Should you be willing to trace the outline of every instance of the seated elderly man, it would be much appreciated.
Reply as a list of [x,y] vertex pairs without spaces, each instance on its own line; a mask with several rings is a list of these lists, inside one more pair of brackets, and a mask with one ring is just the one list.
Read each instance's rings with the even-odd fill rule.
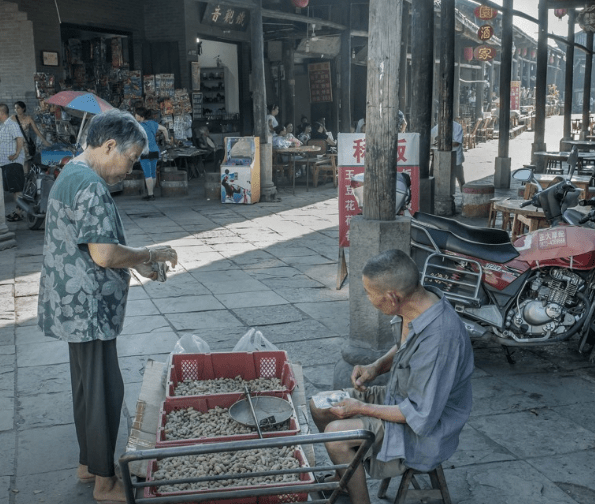
[[[354,388],[348,390],[350,397],[328,409],[318,409],[311,400],[310,407],[312,416],[320,432],[334,432],[361,429],[368,429],[376,434],[375,442],[365,456],[364,464],[371,477],[380,479],[404,473],[408,467],[423,471],[429,471],[448,459],[456,451],[460,433],[470,414],[472,401],[471,376],[473,369],[473,352],[464,325],[452,307],[439,290],[420,286],[418,268],[411,258],[400,250],[390,250],[370,259],[363,268],[363,284],[371,303],[384,314],[399,316],[402,320],[400,335],[395,335],[395,345],[381,358],[369,365],[355,365],[351,378]],[[326,447],[333,464],[350,463],[362,440],[327,443]],[[349,481],[347,487],[352,502],[360,504],[370,503],[364,467],[360,466]],[[366,387],[366,383],[391,370],[388,385]]]

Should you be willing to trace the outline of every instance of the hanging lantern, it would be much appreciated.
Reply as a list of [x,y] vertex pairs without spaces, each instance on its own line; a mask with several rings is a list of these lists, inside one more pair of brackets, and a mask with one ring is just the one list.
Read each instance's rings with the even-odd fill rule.
[[552,64],[554,63],[554,56],[552,55],[550,55],[549,59],[549,63]]
[[527,47],[523,47],[522,49],[522,53],[521,53],[523,57],[526,57],[527,53]]
[[309,0],[291,0],[291,3],[296,7],[301,8],[305,8],[308,6],[309,2]]
[[561,19],[563,17],[567,14],[567,9],[554,9],[554,15],[559,18]]
[[464,59],[469,62],[470,61],[473,59],[474,48],[472,47],[465,47],[464,50]]
[[535,59],[536,55],[536,49],[531,49],[531,58],[534,59]]
[[520,47],[516,49],[516,55],[519,56],[520,56],[521,52],[521,48]]
[[590,5],[592,6],[586,8],[581,12],[577,15],[577,21],[579,25],[584,31],[589,32],[595,32],[595,5]]

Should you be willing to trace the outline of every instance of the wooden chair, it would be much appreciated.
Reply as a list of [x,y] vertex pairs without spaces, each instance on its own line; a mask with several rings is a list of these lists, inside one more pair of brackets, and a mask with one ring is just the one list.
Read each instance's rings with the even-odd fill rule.
[[477,131],[477,140],[480,141],[485,142],[487,139],[487,129],[489,122],[491,118],[487,118],[483,119]]
[[[429,501],[444,504],[452,504],[442,467],[440,465],[431,471],[418,471],[410,468],[402,475],[400,485],[394,503],[397,504],[404,504],[408,498],[421,500],[423,502]],[[414,477],[418,474],[427,474],[430,478],[432,489],[426,490],[422,489]],[[382,480],[377,494],[378,498],[386,498],[386,491],[389,485],[391,477]],[[408,490],[411,483],[415,489]]]
[[494,139],[494,118],[490,117],[486,126],[485,131],[486,140],[490,139]]
[[469,141],[468,139],[469,148],[473,148],[476,146],[477,142],[477,134],[479,127],[482,123],[482,119],[477,119],[477,120],[470,134],[469,135]]
[[312,181],[313,187],[317,187],[319,180],[320,172],[330,172],[332,177],[333,184],[336,188],[338,182],[336,160],[336,156],[332,154],[327,154],[327,142],[323,140],[312,139],[308,141],[308,145],[314,145],[318,146],[322,149],[316,153],[316,159],[314,159],[311,165],[312,169]]

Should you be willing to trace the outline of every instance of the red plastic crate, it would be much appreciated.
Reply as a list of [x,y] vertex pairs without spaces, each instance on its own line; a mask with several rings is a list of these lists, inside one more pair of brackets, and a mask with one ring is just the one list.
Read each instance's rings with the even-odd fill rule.
[[[243,499],[207,501],[200,504],[277,504],[299,502],[307,501],[308,495],[306,492],[273,495],[261,496]],[[226,489],[199,490],[182,490],[175,492],[160,492],[158,487],[145,487],[144,492],[144,498],[159,497],[166,497],[190,495],[198,495],[209,492],[226,492]],[[315,480],[312,472],[307,473],[300,473],[300,482],[256,485],[227,487],[231,490],[240,490],[262,488],[267,488],[275,486],[288,487],[293,487],[301,485],[314,484]],[[297,446],[294,452],[294,455],[300,463],[300,467],[310,467],[301,446]],[[156,460],[150,460],[148,465],[147,474],[147,482],[154,481],[153,474],[158,469]]]
[[[177,397],[174,392],[178,383],[188,379],[195,380],[206,380],[218,378],[234,378],[239,375],[245,380],[251,380],[259,378],[279,378],[283,386],[290,392],[295,388],[296,381],[285,351],[272,351],[268,352],[236,352],[200,354],[173,354],[172,364],[168,372],[168,386],[166,390],[166,399]],[[225,394],[206,394],[198,396],[179,396],[182,397],[199,397],[221,395]]]
[[[234,441],[253,439],[259,438],[256,430],[252,433],[195,438],[179,440],[165,440],[165,427],[168,415],[171,411],[191,407],[203,413],[218,406],[224,408],[229,408],[236,402],[245,398],[244,394],[226,394],[207,396],[196,396],[176,397],[163,401],[160,411],[156,443],[156,448],[176,446],[182,446],[200,443]],[[293,413],[289,420],[289,430],[263,432],[263,438],[296,435],[301,431],[291,396],[289,392],[260,392],[252,396],[272,396],[279,397],[286,400],[292,405]]]

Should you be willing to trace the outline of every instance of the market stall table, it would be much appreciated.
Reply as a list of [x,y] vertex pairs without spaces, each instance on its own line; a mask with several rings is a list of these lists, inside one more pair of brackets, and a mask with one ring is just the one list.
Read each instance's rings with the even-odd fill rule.
[[[199,158],[198,161],[202,161],[202,157],[210,152],[204,149],[200,149],[193,147],[175,147],[173,148],[169,148],[164,151],[161,160],[172,162],[181,169],[185,170],[188,174],[188,180],[193,177],[198,178],[199,172],[194,162],[188,162],[193,158]],[[177,163],[176,160],[180,160],[180,164]]]
[[[307,155],[315,153],[320,151],[322,149],[318,146],[308,146],[304,145],[304,146],[285,148],[280,148],[274,149],[275,154],[285,155],[289,155],[292,159],[292,169],[293,189],[293,193],[295,196],[295,160],[296,156],[301,155]],[[308,191],[309,161],[306,168],[306,187]]]

